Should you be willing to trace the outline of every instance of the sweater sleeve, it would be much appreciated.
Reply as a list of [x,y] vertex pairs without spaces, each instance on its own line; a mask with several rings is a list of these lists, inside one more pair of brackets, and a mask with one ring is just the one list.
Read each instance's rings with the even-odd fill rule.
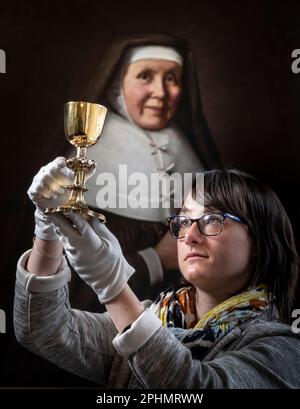
[[[215,389],[230,388],[234,389],[249,388],[299,388],[300,350],[300,338],[292,334],[287,335],[287,330],[267,332],[263,323],[263,329],[256,331],[256,325],[252,326],[252,336],[242,334],[238,327],[235,331],[235,335],[229,333],[228,338],[238,340],[236,346],[231,350],[227,348],[222,349],[212,360],[202,361],[193,358],[191,350],[180,341],[184,330],[166,328],[159,325],[156,315],[148,309],[132,325],[130,329],[116,337],[113,342],[119,353],[129,360],[131,368],[145,388],[164,389],[172,388]],[[224,337],[222,341],[224,345],[226,341]],[[143,335],[138,337],[134,333]]]
[[137,252],[142,257],[146,264],[148,269],[150,281],[150,285],[152,286],[157,283],[159,283],[163,280],[164,274],[164,273],[161,261],[158,255],[155,250],[151,247],[149,247],[145,249]]
[[14,325],[16,338],[23,346],[60,367],[72,373],[100,384],[106,385],[115,351],[112,345],[112,340],[117,332],[107,313],[99,314],[72,309],[69,302],[68,287],[69,267],[64,259],[57,274],[53,276],[39,277],[26,271],[25,267],[30,251],[20,258],[17,269],[17,277],[15,289],[14,312]]

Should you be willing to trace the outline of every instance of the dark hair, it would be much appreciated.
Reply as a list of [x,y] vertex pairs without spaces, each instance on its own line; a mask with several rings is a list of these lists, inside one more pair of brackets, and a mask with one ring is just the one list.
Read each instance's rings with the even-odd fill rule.
[[284,322],[289,322],[292,305],[295,297],[299,268],[299,259],[295,244],[293,232],[289,218],[280,200],[271,188],[250,175],[235,169],[229,170],[212,170],[204,173],[204,208],[218,209],[222,212],[228,212],[240,217],[248,227],[256,245],[257,251],[257,258],[251,280],[248,284],[251,288],[263,283],[267,285],[269,290],[275,297],[274,301],[279,311],[280,319]]

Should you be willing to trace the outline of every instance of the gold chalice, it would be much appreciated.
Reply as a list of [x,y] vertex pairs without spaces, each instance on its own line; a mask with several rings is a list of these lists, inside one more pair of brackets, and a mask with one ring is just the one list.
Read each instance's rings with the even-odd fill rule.
[[86,157],[87,148],[97,143],[100,137],[106,116],[107,110],[104,106],[98,104],[78,101],[66,103],[64,107],[64,129],[66,137],[72,145],[76,146],[77,150],[76,157],[67,160],[67,166],[74,171],[74,183],[66,187],[71,191],[69,199],[64,205],[52,208],[47,208],[44,213],[50,213],[72,211],[80,212],[87,220],[91,217],[97,217],[101,222],[105,223],[105,216],[89,209],[85,201],[83,193],[88,190],[84,184],[88,176],[91,176],[95,168],[95,162]]

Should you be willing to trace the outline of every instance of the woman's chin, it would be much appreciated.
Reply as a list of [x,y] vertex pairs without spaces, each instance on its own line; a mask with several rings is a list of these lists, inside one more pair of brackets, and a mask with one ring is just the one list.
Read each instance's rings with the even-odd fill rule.
[[152,116],[154,117],[146,118],[140,118],[136,120],[135,121],[136,124],[142,128],[145,129],[152,131],[157,131],[162,129],[166,127],[168,123],[168,122],[167,118],[156,116]]
[[209,275],[207,272],[200,268],[195,266],[191,267],[190,267],[184,271],[183,270],[183,275],[186,280],[193,284],[194,283],[201,281],[202,279],[206,280],[209,276]]
[[142,128],[152,131],[158,131],[165,128],[167,125],[167,121],[150,121]]

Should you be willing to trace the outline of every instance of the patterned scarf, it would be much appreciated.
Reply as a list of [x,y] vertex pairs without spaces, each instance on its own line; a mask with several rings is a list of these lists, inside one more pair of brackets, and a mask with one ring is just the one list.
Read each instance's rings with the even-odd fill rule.
[[[185,287],[176,290],[169,289],[160,294],[154,304],[154,310],[162,322],[163,326],[180,329],[194,329],[180,340],[192,351],[193,358],[197,359],[201,359],[208,353],[212,346],[227,334],[234,328],[244,321],[258,317],[271,306],[273,297],[268,291],[266,285],[259,285],[257,288],[249,290],[229,298],[218,305],[208,312],[197,321],[196,318],[195,293],[195,287],[191,286]],[[175,334],[182,333],[182,331],[176,331]]]

